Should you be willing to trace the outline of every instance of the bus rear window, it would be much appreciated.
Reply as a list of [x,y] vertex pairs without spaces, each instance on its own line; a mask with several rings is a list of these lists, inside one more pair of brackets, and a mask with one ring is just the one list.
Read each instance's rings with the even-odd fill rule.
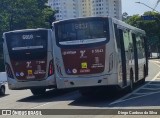
[[79,21],[67,22],[61,23],[57,25],[57,29],[56,30],[58,34],[57,37],[60,43],[61,42],[67,41],[82,40],[87,40],[92,39],[105,38],[105,41],[109,32],[108,26],[106,21],[102,20],[91,20],[89,21]]
[[35,32],[31,31],[33,32],[25,32],[11,33],[7,35],[7,44],[9,51],[14,51],[27,50],[42,49],[46,49],[47,43],[47,31],[33,31]]

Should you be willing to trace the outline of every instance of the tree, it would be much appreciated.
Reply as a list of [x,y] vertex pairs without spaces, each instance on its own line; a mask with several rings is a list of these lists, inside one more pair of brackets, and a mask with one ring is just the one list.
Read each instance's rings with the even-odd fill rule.
[[134,15],[128,18],[125,22],[126,22],[131,25],[137,27],[139,27],[139,23],[142,21],[140,16],[137,14],[138,15]]
[[[157,51],[158,48],[160,48],[160,14],[157,14],[159,13],[148,11],[150,12],[146,12],[141,16],[139,15],[134,15],[125,21],[128,23],[131,25],[132,25],[141,29],[145,30],[146,34],[148,38],[148,42],[150,43],[147,43],[151,46],[153,51]],[[154,20],[143,20],[142,16],[152,16],[154,17]]]
[[129,17],[127,12],[124,12],[122,15],[122,21],[126,21],[130,16]]
[[[51,27],[51,23],[55,20],[54,16],[55,12],[49,7],[44,4],[46,4],[48,0],[0,0],[0,36],[2,37],[3,32],[14,30],[30,28],[49,28]],[[0,58],[1,60],[2,52],[2,41],[0,37]],[[2,62],[0,62],[1,66],[2,64]]]
[[[44,4],[48,1],[46,0],[1,0],[0,2],[0,6],[2,6],[0,9],[0,13],[2,17],[2,21],[0,24],[3,24],[3,28],[2,29],[6,31],[11,30],[22,29],[27,28],[31,28],[44,27],[49,28],[50,26],[49,27],[51,21],[51,19],[53,23],[54,17],[54,11],[50,10],[52,9],[48,7]],[[45,14],[46,13],[48,14]],[[48,20],[50,21],[47,21]]]

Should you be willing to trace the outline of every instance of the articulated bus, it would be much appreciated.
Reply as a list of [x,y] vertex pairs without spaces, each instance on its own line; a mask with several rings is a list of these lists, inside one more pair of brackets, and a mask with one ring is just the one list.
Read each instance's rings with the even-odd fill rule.
[[39,28],[35,29],[30,29],[18,30],[6,32],[3,35],[4,42],[3,45],[4,54],[5,66],[7,74],[7,77],[9,89],[14,90],[26,89],[30,89],[33,94],[33,95],[37,95],[45,93],[46,89],[55,87],[56,84],[54,76],[54,69],[53,56],[52,35],[52,30],[46,29]]
[[86,88],[84,89],[80,89],[81,95],[86,95],[96,90],[91,87],[110,86],[115,86],[122,89],[127,88],[133,90],[134,84],[141,80],[142,84],[145,82],[145,78],[148,74],[148,60],[146,56],[146,40],[144,31],[129,25],[121,21],[108,17],[87,17],[85,18],[79,18],[59,21],[53,22],[53,40],[55,72],[56,80],[57,87],[61,89],[68,88]]

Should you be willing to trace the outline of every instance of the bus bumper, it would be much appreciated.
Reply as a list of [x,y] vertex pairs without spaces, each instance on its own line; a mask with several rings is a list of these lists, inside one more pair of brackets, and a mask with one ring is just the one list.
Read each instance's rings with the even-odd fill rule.
[[6,78],[8,79],[8,85],[9,89],[14,90],[28,89],[35,88],[47,88],[45,89],[50,88],[55,88],[56,87],[56,83],[54,77],[54,75],[51,76],[44,80],[38,81],[18,81],[14,79],[10,78]]
[[101,86],[114,85],[118,85],[118,83],[117,74],[113,74],[109,75],[104,75],[96,77],[87,77],[89,78],[84,77],[72,78],[74,77],[66,78],[58,78],[58,77],[56,78],[57,86],[58,89],[71,88],[87,87],[97,86]]

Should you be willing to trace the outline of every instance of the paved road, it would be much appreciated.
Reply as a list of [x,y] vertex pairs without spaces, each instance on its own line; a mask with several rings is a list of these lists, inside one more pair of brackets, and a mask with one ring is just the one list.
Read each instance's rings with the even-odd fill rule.
[[[149,75],[146,79],[146,84],[142,86],[138,86],[132,93],[126,94],[122,94],[112,97],[108,96],[101,98],[86,98],[81,96],[78,92],[79,91],[73,91],[67,92],[52,90],[48,91],[45,95],[40,97],[32,96],[31,92],[28,90],[8,90],[7,88],[6,95],[7,96],[0,97],[0,108],[3,109],[92,109],[91,115],[93,112],[94,114],[94,109],[131,109],[142,108],[149,109],[156,108],[160,109],[160,64],[159,60],[151,60],[149,64]],[[61,115],[63,116],[58,115],[58,117],[73,118],[77,118],[81,117],[92,118],[96,117],[97,118],[105,118],[105,116],[104,115],[94,116],[96,115],[84,116],[71,116]],[[110,115],[109,117],[117,118],[121,118],[120,116],[114,115]],[[154,116],[154,118],[158,118],[158,116]],[[63,110],[59,111],[63,113]],[[49,117],[54,117],[52,116],[46,116]],[[2,116],[4,117],[6,118],[6,116]],[[145,117],[147,116],[143,116],[141,117]]]

